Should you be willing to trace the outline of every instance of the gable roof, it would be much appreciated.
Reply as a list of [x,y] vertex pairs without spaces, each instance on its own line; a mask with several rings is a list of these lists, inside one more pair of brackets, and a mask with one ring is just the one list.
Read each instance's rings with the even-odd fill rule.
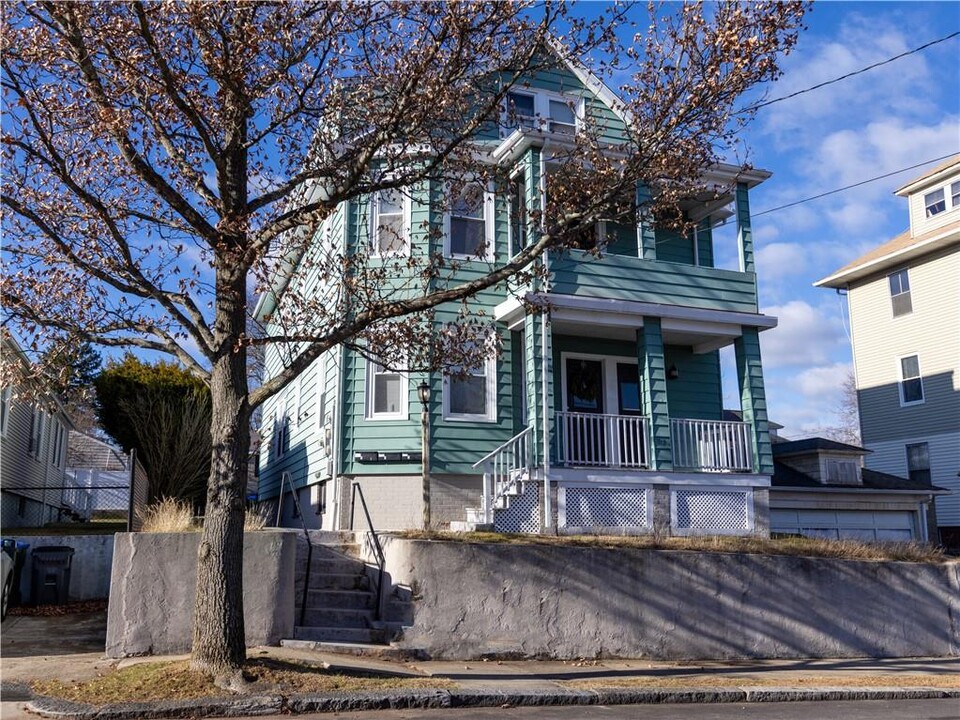
[[944,179],[955,166],[960,170],[960,154],[952,157],[916,178],[910,181],[895,191],[896,195],[904,197],[914,193],[926,185],[933,184],[939,180]]
[[885,243],[871,250],[839,269],[829,276],[814,283],[816,287],[844,288],[852,282],[872,274],[896,267],[914,258],[954,245],[960,244],[960,219],[946,225],[914,236],[907,230]]

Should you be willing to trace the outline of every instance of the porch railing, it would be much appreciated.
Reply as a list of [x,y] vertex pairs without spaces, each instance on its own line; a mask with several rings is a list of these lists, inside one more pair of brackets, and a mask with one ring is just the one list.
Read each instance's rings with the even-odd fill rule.
[[648,420],[645,416],[637,416],[568,412],[556,412],[558,438],[558,451],[561,464],[573,466],[627,468],[645,468],[649,466],[648,440],[649,435]]
[[683,419],[671,419],[671,435],[673,451],[673,465],[675,469],[683,469],[717,471],[738,471],[751,472],[753,467],[753,457],[752,446],[748,424],[741,422]]
[[473,465],[474,468],[483,467],[483,486],[482,509],[485,524],[493,523],[494,509],[505,495],[519,492],[519,484],[528,476],[532,466],[533,445],[532,427],[528,427],[481,459]]

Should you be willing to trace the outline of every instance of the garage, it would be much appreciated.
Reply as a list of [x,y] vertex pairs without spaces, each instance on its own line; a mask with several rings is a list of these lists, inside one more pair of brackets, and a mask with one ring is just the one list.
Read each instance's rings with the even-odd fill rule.
[[865,541],[908,541],[921,538],[915,512],[900,510],[880,510],[874,511],[852,510],[838,510],[771,509],[770,521],[772,532],[796,534],[833,539],[853,539]]

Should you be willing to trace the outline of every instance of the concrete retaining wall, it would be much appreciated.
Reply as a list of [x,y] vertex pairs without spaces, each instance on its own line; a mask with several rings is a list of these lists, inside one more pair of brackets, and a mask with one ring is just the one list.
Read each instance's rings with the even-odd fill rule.
[[710,553],[456,543],[406,540],[387,535],[383,543],[392,582],[410,586],[414,600],[414,625],[405,629],[402,645],[424,649],[434,658],[469,659],[489,655],[560,658],[637,657],[672,660],[758,658],[960,656],[960,562],[933,565]]
[[70,584],[68,598],[72,601],[106,598],[109,594],[114,541],[114,535],[64,535],[20,536],[12,533],[6,536],[28,543],[30,547],[22,572],[20,586],[22,604],[30,604],[33,600],[31,593],[32,555],[35,548],[43,546],[68,546],[74,548],[75,552],[72,559]]
[[[189,652],[192,640],[196,577],[196,562],[200,533],[123,533],[116,536],[108,616],[106,653],[110,658],[154,654],[173,654]],[[282,530],[264,530],[245,534],[243,566],[245,631],[247,646],[276,645],[282,637],[293,637],[295,609],[294,584],[295,575],[296,532]]]

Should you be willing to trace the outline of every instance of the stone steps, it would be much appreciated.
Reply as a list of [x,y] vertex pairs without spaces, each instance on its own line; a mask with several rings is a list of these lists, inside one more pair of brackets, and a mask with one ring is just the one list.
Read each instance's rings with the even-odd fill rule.
[[360,610],[325,607],[319,608],[306,607],[301,623],[305,626],[355,628],[371,628],[374,621],[374,610]]
[[386,630],[382,628],[359,628],[315,626],[295,626],[294,639],[319,642],[331,642],[336,643],[341,642],[386,645]]

